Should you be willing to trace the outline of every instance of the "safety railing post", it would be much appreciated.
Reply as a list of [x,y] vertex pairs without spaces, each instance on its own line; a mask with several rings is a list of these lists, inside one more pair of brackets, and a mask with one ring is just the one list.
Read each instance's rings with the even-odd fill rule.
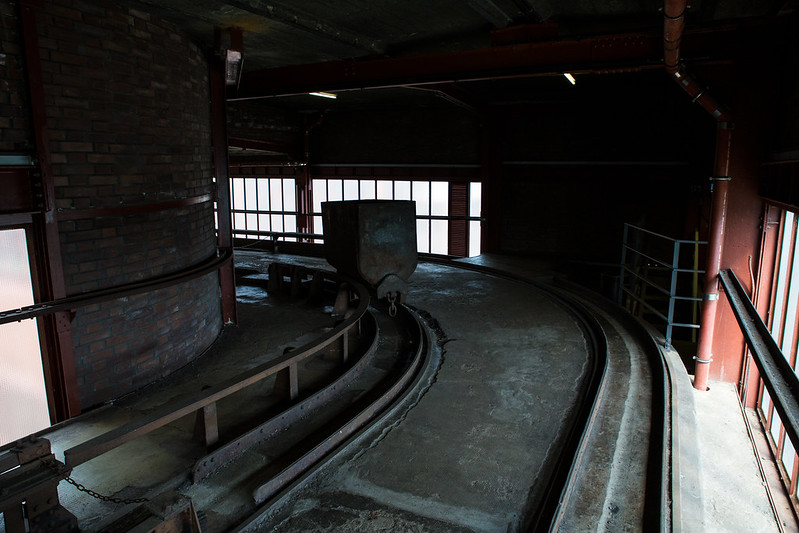
[[624,222],[623,231],[622,250],[619,283],[617,291],[617,302],[619,306],[623,306],[623,292],[626,263],[626,253],[628,234],[628,224]]
[[671,274],[667,318],[667,324],[665,340],[665,347],[668,348],[671,346],[674,318],[674,310],[677,293],[677,282],[679,263],[680,245],[680,241],[675,241],[673,245],[673,253],[671,269]]

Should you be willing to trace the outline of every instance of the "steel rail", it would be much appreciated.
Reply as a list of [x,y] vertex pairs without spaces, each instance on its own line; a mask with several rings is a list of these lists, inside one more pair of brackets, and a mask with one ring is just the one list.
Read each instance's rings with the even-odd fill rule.
[[233,253],[231,249],[220,249],[220,255],[215,254],[199,263],[185,269],[176,272],[142,281],[84,293],[55,300],[37,303],[17,309],[0,311],[0,325],[64,311],[70,311],[85,306],[152,291],[171,286],[200,277],[218,269],[232,259]]
[[339,453],[355,443],[381,420],[395,411],[411,392],[417,389],[427,366],[430,364],[429,352],[430,340],[419,316],[401,303],[398,307],[399,314],[392,320],[405,322],[412,332],[411,346],[415,346],[408,362],[393,382],[390,382],[385,390],[378,390],[359,403],[357,413],[343,422],[325,438],[295,461],[269,479],[264,480],[255,487],[252,494],[253,498],[259,505],[253,513],[231,530],[234,533],[244,533],[261,531],[261,521],[272,512],[274,507],[306,483],[318,472],[332,461]]
[[65,463],[72,468],[81,464],[178,419],[201,410],[228,396],[279,372],[286,370],[313,355],[343,336],[358,323],[366,312],[370,302],[369,294],[363,285],[341,276],[336,276],[348,283],[356,290],[359,300],[358,306],[350,316],[325,335],[273,360],[230,378],[207,390],[194,393],[160,408],[147,416],[133,421],[64,451]]
[[412,342],[416,347],[408,365],[388,389],[378,394],[353,416],[340,425],[336,431],[331,431],[325,439],[271,479],[258,485],[253,492],[253,499],[259,504],[275,497],[286,487],[305,473],[312,474],[317,464],[327,456],[331,455],[353,436],[372,423],[377,422],[376,416],[402,397],[403,392],[410,390],[408,384],[418,375],[425,358],[422,328],[417,318],[403,305],[398,305],[399,314],[393,319],[410,325],[412,330]]
[[[567,292],[517,274],[486,266],[435,258],[426,258],[426,261],[479,272],[532,285],[546,292],[572,314],[581,326],[592,349],[594,360],[585,383],[585,389],[557,463],[554,474],[550,477],[543,502],[525,517],[524,530],[533,531],[546,530],[555,531],[562,518],[561,514],[571,494],[571,487],[590,434],[597,407],[606,385],[606,372],[608,361],[607,343],[604,330],[593,313],[574,296]],[[645,531],[666,531],[668,519],[668,495],[665,488],[669,475],[669,450],[667,445],[669,436],[667,409],[670,405],[666,384],[669,377],[658,344],[639,323],[625,314],[615,316],[647,346],[653,374],[652,413],[644,504],[643,525]]]

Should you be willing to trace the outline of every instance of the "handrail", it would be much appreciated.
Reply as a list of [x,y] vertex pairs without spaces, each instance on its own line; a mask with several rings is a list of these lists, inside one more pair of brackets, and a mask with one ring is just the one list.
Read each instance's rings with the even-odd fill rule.
[[233,232],[234,236],[239,234],[274,237],[272,239],[287,238],[310,239],[316,239],[323,240],[325,235],[320,234],[297,232],[284,232],[260,230],[254,230],[234,229]]
[[[691,244],[697,247],[708,242],[696,240],[675,239],[625,222],[623,230],[622,249],[617,303],[622,307],[625,293],[631,299],[654,314],[666,323],[665,340],[665,347],[670,346],[672,339],[672,332],[674,327],[684,327],[695,328],[695,325],[674,321],[675,305],[676,301],[687,301],[700,302],[702,298],[678,295],[678,275],[687,273],[695,276],[695,292],[697,283],[696,275],[705,272],[697,268],[680,268],[680,254],[681,246]],[[630,231],[640,232],[668,242],[671,247],[671,262],[661,260],[637,248],[633,244],[628,242]],[[653,288],[667,297],[668,308],[663,314],[647,303],[643,297],[626,287],[625,280],[628,274],[640,283]],[[637,272],[628,266],[628,254],[634,254],[638,261],[654,263],[668,272],[669,287],[665,288]]]
[[231,249],[220,249],[221,253],[219,257],[215,254],[197,264],[176,272],[146,280],[104,289],[96,290],[55,300],[37,303],[17,309],[0,311],[0,325],[7,323],[14,322],[62,311],[69,311],[84,306],[151,291],[167,287],[202,276],[218,269],[232,259],[233,253]]
[[326,334],[278,358],[232,377],[209,389],[191,394],[158,409],[146,417],[131,422],[87,441],[65,451],[65,464],[73,468],[136,438],[148,433],[182,417],[205,408],[221,399],[291,367],[329,345],[341,337],[357,324],[366,312],[370,303],[369,293],[364,286],[343,276],[338,276],[331,272],[324,272],[323,275],[330,275],[348,283],[357,293],[359,300],[358,306],[351,315]]
[[627,226],[636,230],[667,240],[671,241],[675,243],[684,244],[707,244],[707,241],[698,241],[683,239],[675,239],[641,227],[630,224],[624,224]]
[[722,286],[766,387],[794,448],[799,450],[799,379],[785,357],[737,278],[732,270],[724,270],[718,273]]

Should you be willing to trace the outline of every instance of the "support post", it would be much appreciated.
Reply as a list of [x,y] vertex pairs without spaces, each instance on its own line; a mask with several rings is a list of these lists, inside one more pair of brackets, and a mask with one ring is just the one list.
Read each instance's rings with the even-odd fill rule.
[[[228,149],[226,104],[226,86],[225,61],[212,53],[209,57],[209,78],[210,88],[213,155],[216,183],[216,195],[218,228],[217,243],[219,248],[233,250]],[[234,261],[232,260],[220,268],[219,274],[222,302],[223,320],[225,324],[237,324],[237,318]]]
[[216,401],[196,411],[195,436],[208,447],[212,446],[217,443],[219,439],[217,410]]
[[[55,197],[55,182],[51,162],[50,137],[46,110],[36,16],[41,3],[30,0],[23,0],[20,4],[21,17],[28,85],[36,150],[37,166],[41,176],[43,199],[43,209],[41,215],[36,217],[37,223],[36,239],[37,247],[45,258],[40,271],[38,298],[45,301],[67,297],[62,260]],[[41,330],[44,338],[42,344],[45,378],[50,391],[48,397],[52,422],[58,422],[80,414],[81,409],[77,388],[71,327],[71,317],[69,312],[58,312],[43,319]]]
[[728,201],[729,177],[729,168],[732,134],[732,124],[727,122],[719,122],[717,130],[716,153],[712,191],[712,200],[710,234],[708,240],[708,257],[705,275],[705,292],[701,311],[700,328],[697,347],[694,387],[698,390],[706,391],[710,365],[712,361],[712,346],[715,327],[719,294],[719,274],[721,265],[725,232]]

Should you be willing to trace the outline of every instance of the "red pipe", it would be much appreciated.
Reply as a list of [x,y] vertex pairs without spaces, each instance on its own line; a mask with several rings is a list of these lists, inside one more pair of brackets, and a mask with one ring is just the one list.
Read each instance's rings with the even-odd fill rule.
[[729,114],[709,95],[705,89],[686,73],[680,64],[680,45],[685,26],[685,15],[687,0],[664,0],[664,62],[666,70],[683,89],[717,121],[717,132],[713,182],[710,230],[708,241],[708,256],[705,277],[705,291],[700,320],[700,330],[695,359],[696,367],[693,385],[695,389],[706,390],[710,365],[712,358],[712,347],[719,294],[719,274],[723,252],[728,199],[730,157],[733,125]]

